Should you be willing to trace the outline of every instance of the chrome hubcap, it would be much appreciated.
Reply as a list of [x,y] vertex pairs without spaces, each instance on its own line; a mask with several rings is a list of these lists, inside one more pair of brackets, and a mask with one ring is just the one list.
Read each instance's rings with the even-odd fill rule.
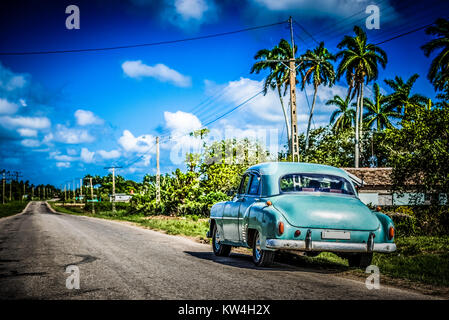
[[217,252],[220,248],[219,239],[219,234],[217,230],[215,233],[214,242],[214,246]]

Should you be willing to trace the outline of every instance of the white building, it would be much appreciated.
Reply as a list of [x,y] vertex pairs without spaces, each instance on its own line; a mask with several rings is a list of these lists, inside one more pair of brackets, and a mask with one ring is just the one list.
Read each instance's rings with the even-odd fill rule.
[[[132,197],[132,195],[128,195],[124,193],[116,193],[115,196],[115,202],[129,202]],[[113,195],[109,195],[110,197],[110,202],[114,201],[113,200]]]
[[[382,206],[419,205],[423,205],[430,204],[430,198],[431,194],[426,193],[406,192],[402,194],[395,193],[391,190],[393,186],[391,178],[392,168],[386,167],[388,168],[341,168],[360,181],[362,185],[358,187],[359,199],[366,204],[371,204],[375,206]],[[447,203],[447,196],[443,194],[438,194],[439,202],[443,205]],[[353,182],[357,182],[353,178]]]

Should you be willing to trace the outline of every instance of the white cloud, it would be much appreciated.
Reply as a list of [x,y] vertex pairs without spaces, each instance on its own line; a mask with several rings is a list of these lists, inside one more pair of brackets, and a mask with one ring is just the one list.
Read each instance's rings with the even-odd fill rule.
[[120,145],[125,151],[130,152],[137,152],[141,153],[148,152],[155,144],[155,137],[151,135],[143,135],[136,137],[128,130],[124,130],[122,135],[118,141]]
[[23,137],[36,137],[37,135],[37,130],[26,128],[21,128],[17,130],[19,134]]
[[121,156],[121,154],[119,150],[112,150],[110,151],[100,150],[96,152],[104,159],[112,159],[117,158]]
[[92,163],[94,160],[94,156],[95,152],[91,152],[86,148],[82,148],[80,155],[80,159],[84,162],[88,163]]
[[90,135],[87,130],[81,129],[67,128],[65,125],[57,124],[56,131],[53,139],[60,142],[70,144],[74,144],[93,142],[96,139]]
[[208,3],[204,0],[175,0],[174,6],[177,13],[185,20],[191,20],[189,19],[199,20],[203,19],[204,14],[209,8]]
[[14,103],[12,103],[5,99],[0,98],[0,114],[14,114],[18,109],[18,105]]
[[181,29],[182,31],[187,32],[197,31],[199,26],[204,23],[217,19],[218,5],[226,1],[208,0],[162,0],[158,1],[150,0],[130,0],[134,5],[145,8],[145,7],[153,12],[155,17],[162,17],[164,22],[165,23],[169,23]]
[[[205,82],[206,86],[206,91],[212,92],[217,91],[216,87],[224,92],[221,98],[221,103],[226,110],[236,106],[242,103],[255,95],[263,89],[263,84],[264,80],[258,81],[242,77],[238,80],[228,82],[225,86],[213,84],[212,82]],[[246,103],[240,112],[240,116],[250,115],[249,119],[257,119],[273,123],[283,121],[284,119],[277,91],[269,90],[265,96],[262,93]],[[284,99],[284,104],[287,109],[288,107],[288,99]]]
[[201,128],[202,126],[200,121],[195,115],[181,111],[174,112],[176,113],[168,112],[164,112],[164,118],[166,123],[165,125],[170,131],[175,136],[188,134],[193,131]]
[[82,126],[94,124],[102,124],[104,123],[103,119],[100,118],[96,116],[93,112],[86,110],[79,109],[74,113],[78,125]]
[[50,155],[50,157],[58,161],[65,162],[71,162],[77,160],[77,158],[67,155],[63,155],[59,153],[61,152],[51,152]]
[[71,166],[69,162],[57,162],[56,165],[59,168],[69,168]]
[[53,139],[54,139],[54,135],[50,132],[50,133],[45,135],[43,141],[44,144],[50,144]]
[[141,60],[135,61],[125,61],[122,65],[123,72],[128,76],[132,78],[152,77],[162,82],[168,82],[180,87],[187,87],[191,86],[191,78],[183,75],[177,71],[170,68],[163,64],[157,64],[154,66],[150,66],[143,64]]
[[[304,0],[300,1],[296,0],[252,0],[253,3],[257,5],[260,9],[264,9],[275,12],[287,12],[297,11],[310,16],[324,16],[329,18],[336,17],[346,17],[360,12],[361,17],[367,17],[368,15],[364,14],[366,7],[372,2],[365,0]],[[385,9],[392,6],[387,2],[381,7]]]
[[39,140],[33,139],[25,139],[21,141],[21,144],[26,147],[37,147],[41,145],[39,144],[41,144]]
[[25,86],[27,81],[23,75],[13,75],[12,71],[7,70],[2,71],[6,74],[4,81],[0,79],[0,88],[2,88],[8,91],[12,91],[17,89],[22,88]]
[[50,127],[51,124],[49,119],[45,117],[26,117],[18,116],[16,117],[4,116],[0,118],[0,125],[9,128],[14,128],[18,127],[34,129],[42,129]]
[[77,151],[76,150],[72,148],[68,148],[67,150],[67,154],[69,155],[73,155],[72,156],[77,154]]

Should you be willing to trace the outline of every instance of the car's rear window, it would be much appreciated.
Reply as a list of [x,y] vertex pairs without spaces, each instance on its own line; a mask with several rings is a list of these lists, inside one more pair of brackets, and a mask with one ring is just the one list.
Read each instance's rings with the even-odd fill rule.
[[354,191],[352,185],[345,179],[338,176],[319,174],[311,174],[299,173],[297,174],[290,174],[283,176],[280,180],[280,186],[281,192],[326,192],[338,194],[354,195]]

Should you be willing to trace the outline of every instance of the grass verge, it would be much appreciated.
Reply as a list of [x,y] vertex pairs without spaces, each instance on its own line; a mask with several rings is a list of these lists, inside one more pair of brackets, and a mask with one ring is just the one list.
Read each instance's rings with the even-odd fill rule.
[[[390,254],[374,253],[372,264],[378,266],[382,276],[388,276],[395,279],[403,279],[424,284],[442,287],[449,287],[449,236],[436,237],[418,236],[396,238],[397,251]],[[210,242],[205,236],[209,226],[207,219],[199,219],[195,217],[178,217],[131,215],[127,215],[127,211],[119,210],[115,213],[109,211],[95,214],[94,217],[132,222],[154,230],[159,230],[174,235],[182,235],[196,238],[202,242]],[[324,252],[315,257],[299,256],[281,256],[279,260],[290,259],[289,261],[298,266],[319,269],[333,270],[337,272],[348,272],[349,274],[366,277],[364,270],[349,268],[347,260],[339,257],[332,253]],[[58,206],[53,203],[49,203],[56,211],[73,214],[92,216],[84,212],[79,208]]]
[[25,208],[28,203],[29,202],[14,201],[9,202],[4,204],[0,204],[0,218],[12,215],[19,213]]

